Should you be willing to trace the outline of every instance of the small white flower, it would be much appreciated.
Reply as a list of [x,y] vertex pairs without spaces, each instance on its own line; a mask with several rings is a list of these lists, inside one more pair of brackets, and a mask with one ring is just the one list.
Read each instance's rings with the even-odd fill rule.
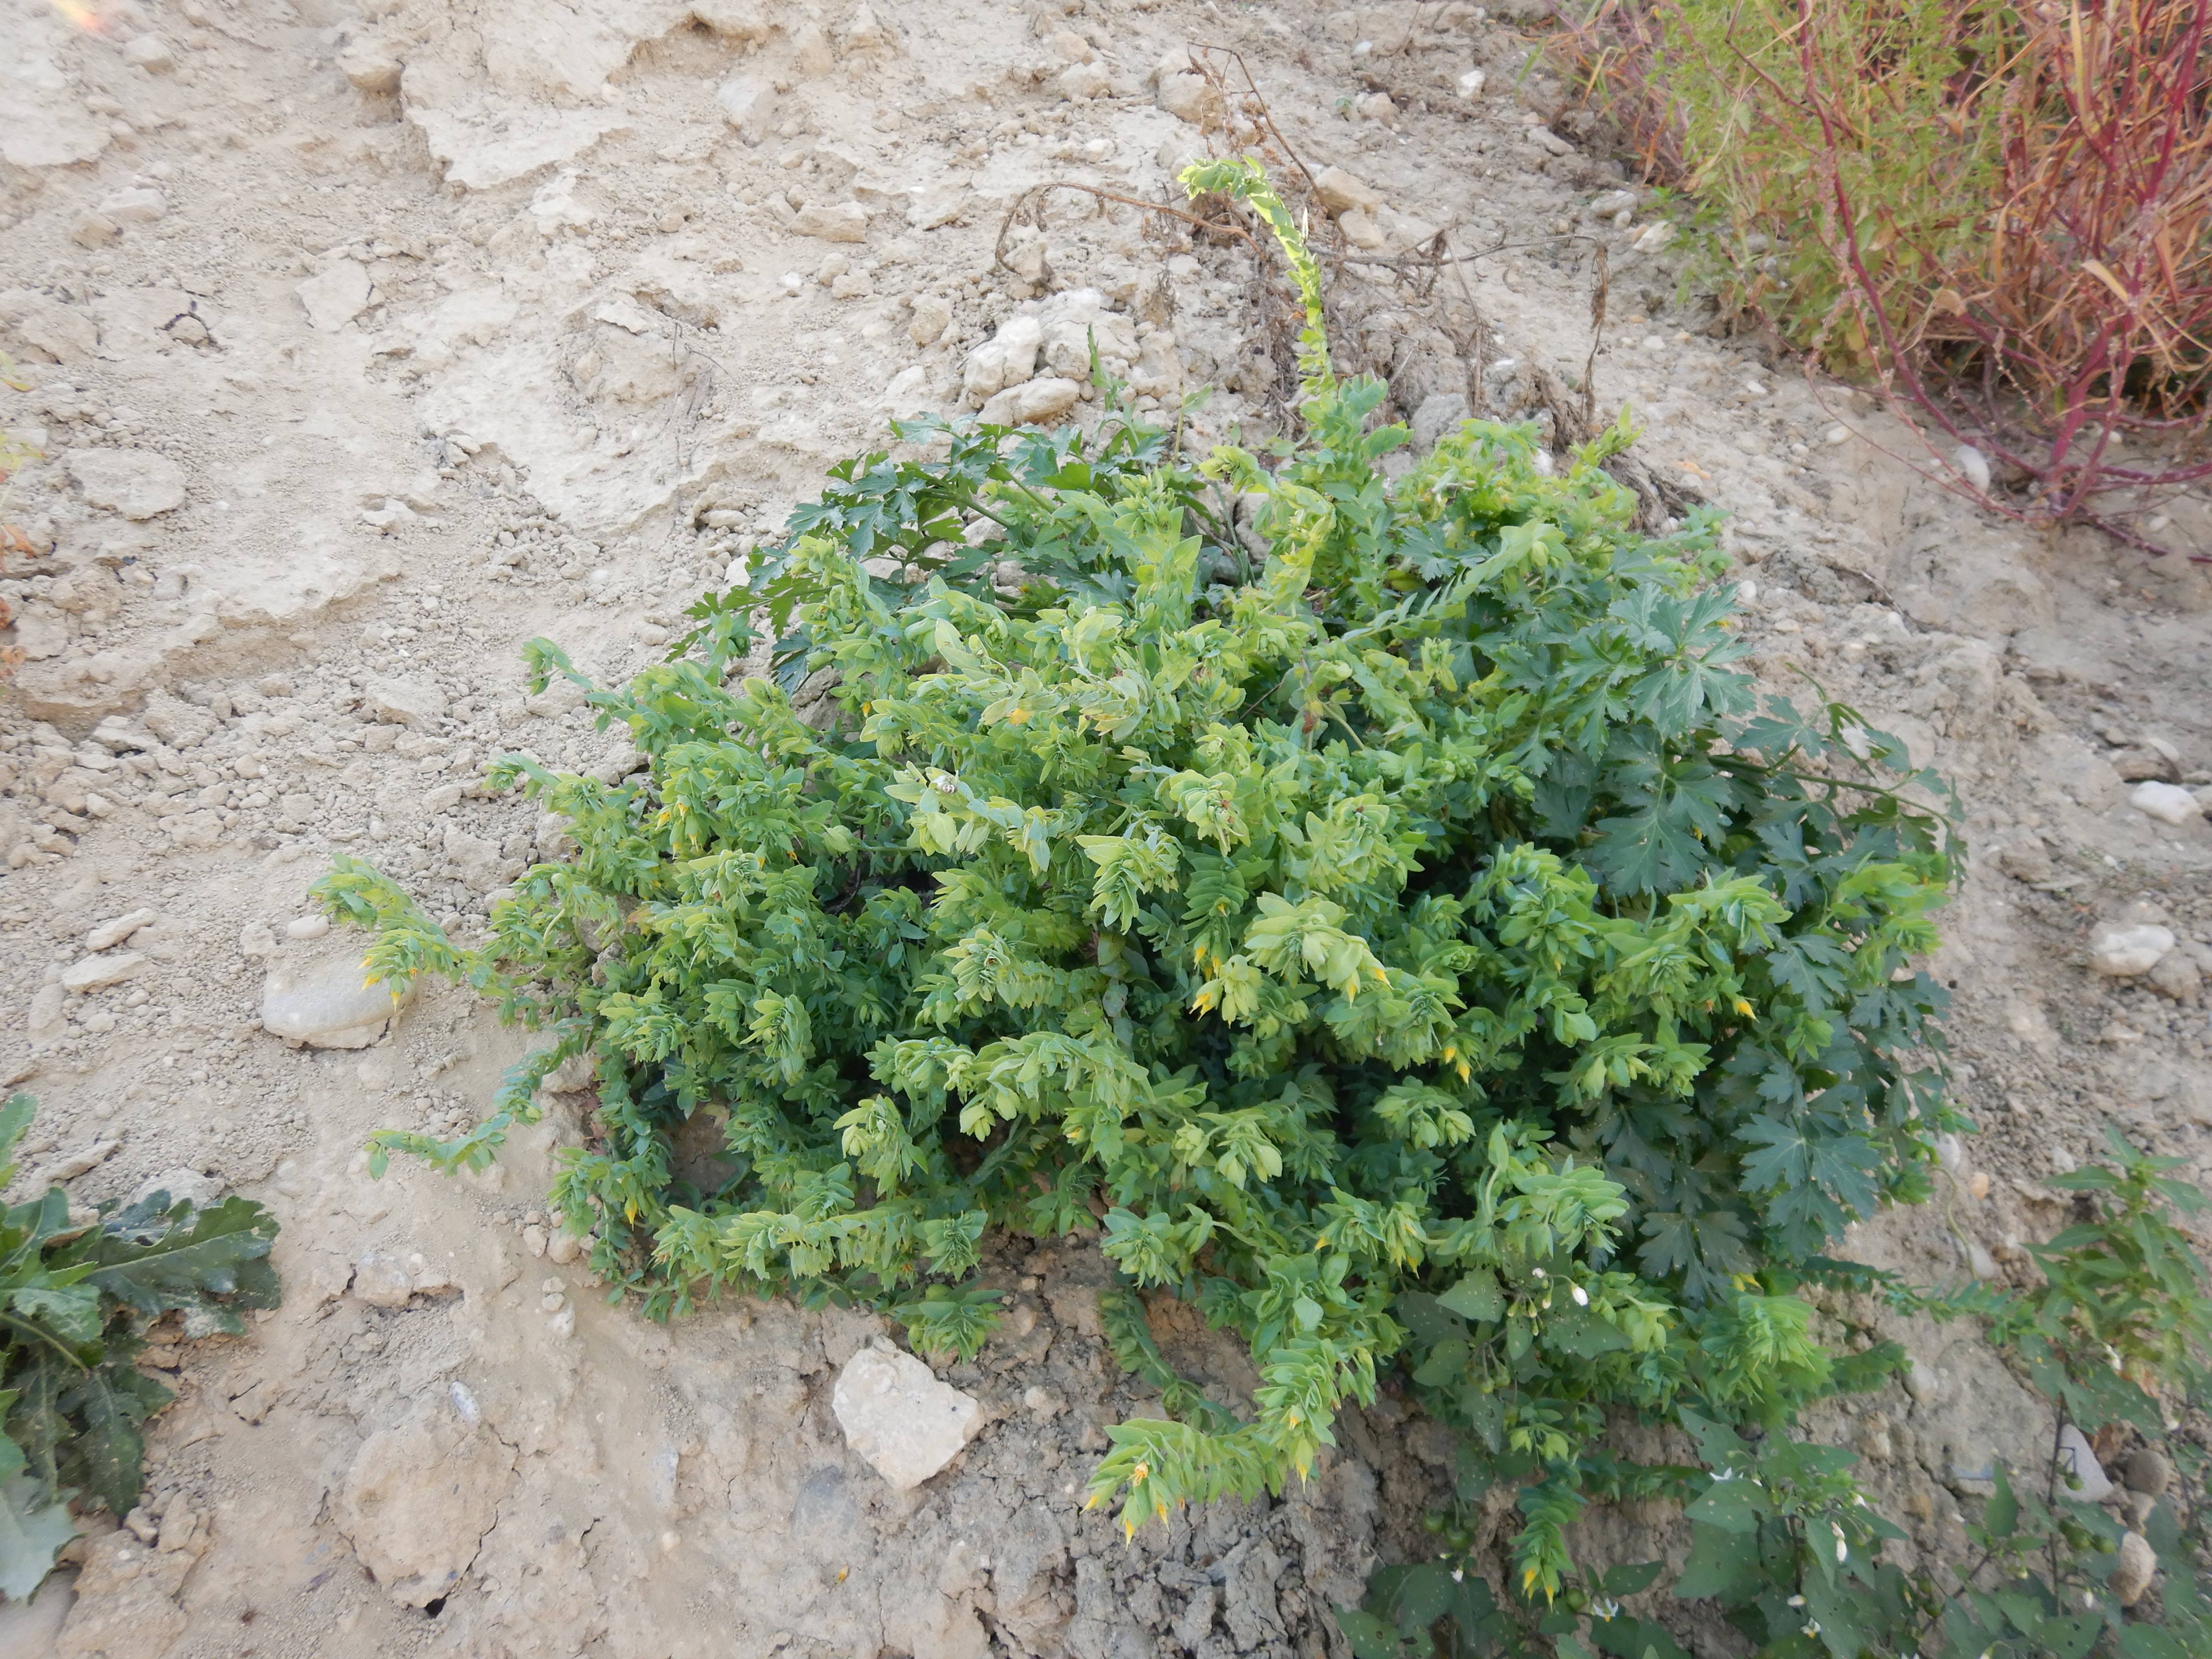
[[1587,1291],[1581,1285],[1576,1285],[1571,1287],[1571,1293],[1577,1306],[1587,1307],[1589,1300]]
[[1806,1605],[1805,1597],[1801,1595],[1788,1598],[1786,1605],[1792,1608],[1802,1608]]
[[1452,1579],[1455,1583],[1463,1582],[1464,1577],[1464,1569],[1455,1569],[1451,1574]]
[[1547,1278],[1547,1271],[1540,1267],[1531,1268],[1531,1275],[1534,1279],[1542,1280]]

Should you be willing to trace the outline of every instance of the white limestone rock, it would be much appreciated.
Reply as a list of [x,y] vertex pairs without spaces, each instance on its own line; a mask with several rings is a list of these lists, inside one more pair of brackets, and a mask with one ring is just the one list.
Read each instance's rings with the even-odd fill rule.
[[939,1381],[922,1361],[903,1352],[864,1346],[841,1370],[833,1392],[833,1409],[850,1445],[896,1491],[912,1490],[945,1468],[981,1428],[981,1408],[976,1399]]
[[145,520],[173,510],[185,503],[185,491],[183,470],[177,462],[155,452],[98,447],[70,450],[66,465],[70,476],[90,505],[112,511],[131,520]]
[[381,1036],[408,1000],[382,984],[368,984],[360,961],[349,954],[301,963],[276,963],[265,974],[261,1006],[263,1029],[294,1047],[349,1049],[367,1048]]
[[2090,943],[2090,965],[2097,973],[2110,977],[2130,977],[2149,973],[2177,943],[2175,933],[2165,927],[2149,923],[2127,924],[2108,921],[2099,924],[2093,932]]
[[2164,781],[2150,781],[2139,783],[2129,794],[2130,805],[2160,822],[2179,828],[2203,816],[2204,810],[2195,793],[2187,788]]

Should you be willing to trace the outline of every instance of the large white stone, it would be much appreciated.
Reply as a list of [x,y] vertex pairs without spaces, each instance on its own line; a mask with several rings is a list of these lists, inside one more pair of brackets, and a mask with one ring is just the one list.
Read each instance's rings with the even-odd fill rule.
[[921,1360],[903,1352],[865,1346],[857,1351],[840,1373],[833,1392],[833,1409],[850,1445],[897,1492],[913,1489],[946,1467],[964,1448],[980,1428],[981,1407],[976,1399],[939,1381]]
[[69,472],[90,504],[112,510],[131,520],[143,520],[173,510],[184,503],[185,492],[183,471],[177,462],[155,452],[100,447],[71,450],[66,463]]
[[2090,945],[2090,966],[2100,974],[2113,977],[2129,977],[2148,973],[2177,943],[2175,933],[2164,927],[2148,923],[2130,925],[2104,921],[2093,931]]
[[293,1046],[348,1049],[368,1047],[380,1036],[409,998],[394,996],[388,986],[368,983],[361,963],[350,955],[325,958],[303,964],[281,963],[271,966],[265,975],[261,1008],[263,1029]]
[[2203,815],[2203,809],[2196,794],[2187,788],[2164,781],[2152,781],[2140,783],[2130,793],[2129,805],[2147,815],[2172,826],[2181,826]]

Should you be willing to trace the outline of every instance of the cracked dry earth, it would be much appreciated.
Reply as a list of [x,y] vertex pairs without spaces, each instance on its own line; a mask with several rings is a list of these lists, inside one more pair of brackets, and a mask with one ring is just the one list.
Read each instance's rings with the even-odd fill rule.
[[[1203,382],[1220,389],[1186,428],[1195,447],[1279,419],[1280,343],[1246,256],[1125,208],[1054,208],[992,255],[1008,206],[1048,178],[1156,198],[1182,160],[1259,136],[1189,62],[1188,42],[1235,48],[1324,190],[1301,202],[1334,244],[1389,256],[1445,232],[1459,252],[1514,245],[1434,285],[1375,263],[1334,268],[1339,349],[1383,374],[1421,442],[1473,407],[1561,424],[1556,387],[1583,363],[1595,247],[1610,252],[1613,329],[1595,364],[1599,404],[1633,404],[1649,473],[1729,509],[1747,636],[1774,687],[1809,672],[1958,780],[1974,856],[1936,965],[1955,989],[1958,1077],[1978,1122],[1934,1206],[1856,1230],[1857,1253],[1929,1279],[2022,1275],[2021,1245],[2063,1220],[2039,1178],[2089,1155],[2106,1117],[2212,1176],[2212,1078],[2202,983],[2212,962],[2211,685],[2203,571],[1984,520],[1892,458],[1905,435],[1719,327],[1662,230],[1527,58],[1540,6],[1123,3],[811,5],[761,0],[130,0],[97,9],[0,0],[0,337],[29,386],[0,396],[0,424],[39,447],[6,505],[36,550],[3,572],[21,666],[0,709],[0,1067],[43,1103],[24,1183],[63,1179],[76,1200],[234,1188],[276,1212],[285,1300],[245,1338],[151,1350],[180,1397],[152,1428],[144,1508],[92,1531],[32,1603],[0,1608],[0,1651],[25,1656],[389,1655],[1300,1656],[1345,1653],[1326,1610],[1415,1544],[1451,1449],[1394,1395],[1340,1425],[1341,1450],[1280,1501],[1218,1505],[1122,1543],[1077,1499],[1106,1425],[1146,1405],[1100,1341],[1092,1244],[1006,1247],[986,1264],[1014,1313],[981,1358],[944,1379],[975,1401],[972,1439],[942,1473],[899,1492],[848,1443],[832,1400],[841,1368],[887,1331],[871,1317],[736,1304],[661,1329],[602,1303],[538,1207],[554,1149],[581,1136],[587,1097],[565,1095],[485,1179],[366,1176],[363,1136],[381,1126],[453,1130],[521,1048],[465,997],[430,987],[389,1025],[343,982],[359,943],[328,935],[303,898],[334,849],[372,857],[463,927],[556,832],[477,780],[501,750],[617,776],[630,757],[560,693],[526,696],[516,647],[544,633],[603,678],[647,661],[688,604],[895,414],[931,409],[1090,422],[1080,347],[1090,336],[1153,405]],[[1811,1425],[1858,1447],[1910,1552],[1960,1547],[1959,1492],[2049,1439],[2037,1406],[1972,1337],[1834,1300],[1832,1340],[1905,1340],[1913,1382]],[[1594,1512],[1580,1545],[1601,1563],[1682,1549],[1662,1510]],[[1166,1308],[1155,1319],[1171,1358],[1226,1399],[1250,1382],[1238,1356]],[[2212,551],[2212,514],[2180,500],[2166,538]]]

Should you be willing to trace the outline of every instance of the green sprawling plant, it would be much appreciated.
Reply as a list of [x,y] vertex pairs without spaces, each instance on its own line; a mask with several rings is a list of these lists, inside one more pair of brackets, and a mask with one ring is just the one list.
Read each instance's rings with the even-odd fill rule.
[[[2037,1291],[1933,1299],[1873,1270],[1833,1262],[1824,1270],[1840,1284],[1880,1292],[1900,1310],[1977,1317],[2052,1406],[2051,1452],[2030,1469],[1993,1468],[1992,1492],[1968,1505],[1969,1557],[1904,1567],[1883,1556],[1883,1542],[1905,1535],[1869,1504],[1853,1475],[1854,1453],[1754,1430],[1743,1434],[1691,1408],[1678,1414],[1698,1450],[1698,1466],[1626,1466],[1600,1456],[1583,1459],[1587,1487],[1610,1498],[1667,1497],[1685,1504],[1692,1547],[1672,1595],[1714,1602],[1758,1656],[1971,1659],[2186,1659],[2212,1652],[2212,1601],[2198,1575],[2212,1539],[2203,1509],[2212,1459],[2195,1438],[2170,1431],[2177,1413],[2212,1407],[2212,1286],[2173,1216],[2203,1212],[2204,1198],[2170,1174],[2181,1160],[2149,1157],[2110,1132],[2111,1163],[2053,1179],[2092,1212],[2032,1252],[2044,1276]],[[1622,1565],[1569,1580],[1557,1602],[1533,1619],[1499,1604],[1471,1553],[1474,1517],[1490,1474],[1476,1462],[1462,1480],[1453,1510],[1429,1517],[1440,1547],[1434,1558],[1377,1573],[1363,1609],[1339,1613],[1358,1659],[1592,1658],[1592,1650],[1623,1659],[1686,1659],[1673,1633],[1658,1620],[1625,1611],[1620,1600],[1654,1586],[1662,1563]],[[2087,1433],[2125,1430],[2169,1455],[2174,1480],[2142,1523],[2160,1575],[2155,1594],[2127,1601],[2113,1584],[2125,1531],[2108,1511],[2083,1499],[2060,1456],[2059,1430],[2069,1423]],[[1523,1508],[1542,1520],[1542,1488]],[[1849,1360],[1864,1373],[1877,1352]]]
[[[37,1199],[0,1211],[0,1599],[29,1596],[76,1531],[68,1501],[79,1497],[123,1517],[137,1504],[143,1475],[141,1425],[173,1397],[166,1385],[135,1368],[147,1329],[165,1314],[180,1313],[186,1337],[244,1331],[239,1310],[277,1305],[277,1280],[267,1260],[277,1224],[261,1206],[237,1197],[201,1210],[159,1191],[126,1207],[106,1206],[92,1221],[71,1220],[66,1193],[53,1186]],[[0,1105],[0,1190],[15,1178],[12,1152],[33,1118],[33,1099],[19,1093]]]
[[[1754,708],[1708,517],[1654,541],[1600,463],[1632,438],[1626,422],[1553,472],[1531,428],[1472,422],[1392,483],[1377,464],[1407,434],[1369,424],[1383,388],[1334,375],[1320,324],[1318,274],[1257,167],[1233,161],[1193,168],[1187,187],[1240,197],[1276,230],[1307,302],[1301,438],[1188,465],[1130,418],[1103,439],[903,428],[950,446],[945,459],[848,463],[745,593],[711,598],[672,659],[588,701],[633,735],[646,769],[613,786],[508,757],[494,772],[568,818],[575,854],[525,875],[476,949],[448,940],[390,879],[346,858],[319,888],[332,915],[374,929],[373,973],[462,978],[556,1039],[515,1072],[486,1121],[452,1143],[387,1132],[376,1148],[481,1166],[556,1064],[592,1055],[599,1097],[587,1143],[564,1154],[554,1195],[601,1273],[660,1316],[726,1289],[890,1308],[925,1351],[974,1352],[992,1328],[995,1296],[973,1281],[985,1234],[1092,1229],[1123,1282],[1109,1310],[1116,1352],[1160,1384],[1172,1418],[1121,1424],[1089,1489],[1133,1527],[1182,1502],[1276,1486],[1308,1468],[1345,1401],[1364,1401],[1411,1336],[1429,1397],[1532,1492],[1522,1583],[1548,1595],[1571,1573],[1563,1528],[1600,1474],[1605,1413],[1698,1408],[1723,1424],[1769,1423],[1839,1378],[1811,1341],[1787,1271],[1888,1198],[1919,1194],[1946,1111],[1933,1059],[1941,989],[1913,968],[1954,872],[1935,779],[1892,771],[1899,748],[1844,707]],[[1231,1413],[1172,1377],[1143,1328],[1139,1291],[1180,1297],[1249,1341],[1261,1381],[1249,1413]],[[678,1176],[676,1136],[704,1113],[727,1147],[711,1187]],[[728,683],[761,608],[778,629],[780,675]],[[826,720],[801,720],[789,690],[823,668],[839,676]],[[1226,530],[1217,489],[1249,497],[1259,556]],[[581,678],[541,641],[535,672]]]

